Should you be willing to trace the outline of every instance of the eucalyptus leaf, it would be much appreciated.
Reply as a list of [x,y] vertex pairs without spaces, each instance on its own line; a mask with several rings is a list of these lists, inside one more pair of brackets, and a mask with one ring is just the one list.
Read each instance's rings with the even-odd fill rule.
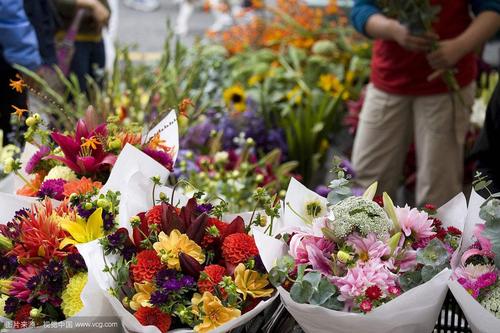
[[407,291],[417,286],[421,283],[422,279],[421,272],[419,271],[410,271],[402,274],[399,278],[399,283],[401,287],[404,291]]
[[319,282],[319,283],[312,296],[309,302],[314,305],[319,305],[323,306],[323,304],[327,302],[331,297],[335,295],[337,288],[330,282],[325,278],[323,276]]
[[306,281],[301,281],[303,282],[298,282],[294,283],[290,291],[290,295],[293,300],[298,303],[308,303],[313,293],[313,289],[311,284],[310,283]]

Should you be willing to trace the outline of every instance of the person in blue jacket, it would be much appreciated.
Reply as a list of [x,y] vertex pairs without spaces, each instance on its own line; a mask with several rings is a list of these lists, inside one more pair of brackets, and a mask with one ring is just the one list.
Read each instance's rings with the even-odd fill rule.
[[32,70],[38,69],[42,62],[39,52],[36,34],[25,13],[23,0],[2,0],[0,3],[0,126],[4,133],[4,144],[8,141],[7,137],[11,130],[10,118],[13,111],[12,105],[21,108],[27,108],[27,97],[26,93],[20,93],[13,90],[9,85],[11,80],[15,80],[17,72],[12,66],[16,64],[26,67]]

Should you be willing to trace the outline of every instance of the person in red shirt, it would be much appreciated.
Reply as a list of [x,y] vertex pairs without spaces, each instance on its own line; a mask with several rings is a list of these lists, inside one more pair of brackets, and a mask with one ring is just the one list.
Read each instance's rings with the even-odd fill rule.
[[[356,0],[351,15],[355,28],[375,40],[373,49],[371,81],[360,117],[360,122],[354,144],[352,161],[358,183],[366,188],[374,181],[379,181],[379,189],[393,195],[399,185],[406,154],[412,141],[416,143],[417,169],[416,201],[419,205],[430,203],[441,205],[462,191],[464,148],[465,138],[469,123],[469,112],[474,100],[475,90],[476,64],[474,52],[500,29],[500,0],[430,0],[431,4],[441,6],[439,18],[433,25],[434,34],[413,36],[403,24],[382,14],[375,1],[365,0]],[[460,91],[451,91],[440,75],[433,75],[438,71],[442,71],[453,68]],[[438,49],[432,49],[432,44],[438,40]],[[471,8],[477,16],[471,17]]]

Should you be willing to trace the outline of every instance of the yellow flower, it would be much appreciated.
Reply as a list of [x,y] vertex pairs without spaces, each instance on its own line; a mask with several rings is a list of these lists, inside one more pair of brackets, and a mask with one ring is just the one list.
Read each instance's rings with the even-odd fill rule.
[[300,104],[302,100],[302,92],[299,86],[295,86],[294,88],[287,93],[287,99],[294,104]]
[[338,91],[341,84],[337,77],[331,74],[323,74],[322,76],[321,74],[319,81],[318,86],[326,92]]
[[199,263],[203,263],[205,259],[205,256],[200,246],[193,241],[189,239],[187,235],[180,233],[177,229],[173,229],[169,236],[162,232],[158,235],[159,241],[153,244],[153,247],[160,257],[162,262],[167,264],[168,268],[173,269],[180,270],[179,253],[184,253],[196,259]]
[[10,79],[9,82],[10,80],[9,86],[14,90],[19,93],[22,93],[24,88],[26,85],[24,81],[21,77],[18,76],[18,80],[14,80]]
[[150,282],[145,282],[143,283],[134,283],[134,285],[136,292],[129,304],[132,310],[137,311],[141,307],[151,307],[151,304],[149,302],[151,295],[155,290],[154,284]]
[[61,297],[62,301],[61,306],[64,314],[67,318],[73,316],[79,312],[83,307],[83,303],[81,299],[81,294],[83,289],[87,283],[88,277],[87,273],[80,273],[75,275],[70,279],[68,284],[63,292]]
[[0,294],[0,317],[6,317],[6,314],[4,310],[6,300],[8,299],[8,296],[4,294]]
[[45,180],[54,179],[62,179],[68,182],[72,181],[77,180],[77,177],[74,171],[69,168],[65,166],[56,166],[52,168],[44,179],[45,182]]
[[23,109],[15,106],[16,105],[12,105],[10,106],[14,109],[14,113],[13,111],[12,114],[18,116],[18,119],[21,119],[25,113],[28,113],[28,111],[27,109]]
[[255,270],[246,269],[244,264],[240,263],[236,268],[234,272],[235,280],[237,291],[243,295],[243,299],[245,300],[248,294],[254,298],[258,298],[269,297],[274,292],[273,288],[264,289],[268,286],[269,282],[267,274],[261,274]]
[[225,102],[228,107],[233,107],[237,112],[241,112],[245,111],[246,107],[246,95],[244,90],[240,85],[237,85],[230,87],[223,92],[223,97]]
[[0,279],[0,294],[6,294],[9,292],[11,288],[12,280],[8,279]]
[[102,208],[98,208],[90,216],[87,221],[78,216],[76,217],[76,221],[71,220],[68,218],[64,218],[60,223],[62,229],[68,232],[71,237],[67,237],[61,242],[60,247],[61,249],[68,245],[73,244],[78,244],[85,243],[104,237],[103,226],[102,212]]
[[[215,296],[209,292],[205,292],[201,298],[199,294],[194,296],[192,301],[193,305],[196,304],[193,308],[199,308],[202,302],[201,308],[203,314],[203,322],[194,327],[194,331],[200,333],[206,333],[240,316],[242,312],[238,309],[224,307],[221,301]],[[192,312],[199,315],[200,309],[197,309]]]
[[258,83],[262,81],[262,77],[260,75],[254,74],[248,80],[248,85],[250,86],[254,86],[258,84]]

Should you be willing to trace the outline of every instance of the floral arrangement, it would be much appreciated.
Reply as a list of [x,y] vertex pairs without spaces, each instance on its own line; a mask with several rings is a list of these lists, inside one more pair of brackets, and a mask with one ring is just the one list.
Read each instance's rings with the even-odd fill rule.
[[310,225],[309,229],[294,227],[289,231],[281,233],[280,237],[289,247],[288,254],[280,258],[270,273],[271,280],[275,286],[282,286],[290,292],[291,299],[298,303],[304,303],[322,306],[328,309],[362,313],[367,313],[413,288],[428,281],[450,265],[451,257],[460,245],[461,231],[453,226],[446,227],[435,215],[436,208],[428,204],[422,211],[408,206],[395,207],[390,197],[386,194],[374,200],[377,185],[373,185],[360,197],[349,195],[349,182],[345,177],[345,171],[338,166],[334,173],[339,177],[332,182],[327,207],[318,200],[306,202],[306,209],[295,209],[287,202],[288,208],[300,216],[305,226]]
[[53,322],[59,322],[73,316],[82,310],[83,306],[81,294],[88,280],[86,263],[74,245],[91,241],[116,230],[115,221],[119,199],[119,193],[110,192],[91,198],[91,194],[85,195],[74,195],[56,207],[49,198],[33,204],[30,208],[17,211],[12,219],[5,224],[0,224],[0,316],[11,320],[4,323],[7,328],[22,328],[38,326]]
[[225,223],[220,219],[224,206],[213,206],[209,204],[199,204],[196,198],[191,198],[183,207],[178,207],[167,201],[166,195],[160,194],[161,201],[150,209],[131,218],[132,234],[125,229],[120,229],[100,241],[105,257],[112,255],[119,258],[113,263],[107,262],[104,271],[112,277],[114,284],[110,291],[137,320],[142,325],[154,325],[163,333],[175,328],[192,328],[196,332],[208,332],[237,318],[256,307],[259,303],[271,297],[275,290],[270,283],[260,260],[259,252],[241,217],[234,218],[231,223]]
[[27,129],[24,135],[26,141],[33,145],[35,150],[24,165],[17,159],[10,158],[6,161],[4,171],[8,173],[13,172],[25,182],[24,186],[17,190],[17,194],[34,197],[48,197],[59,200],[69,197],[72,193],[84,194],[95,188],[100,188],[103,182],[107,180],[115,162],[122,149],[128,144],[138,147],[144,153],[161,164],[169,170],[173,170],[175,148],[168,146],[159,133],[155,134],[145,142],[140,133],[141,129],[136,125],[125,126],[119,123],[117,119],[109,119],[107,123],[97,124],[91,112],[87,118],[79,120],[73,133],[67,134],[45,129],[44,122],[39,114],[30,115],[26,120]]
[[5,168],[5,164],[6,160],[8,162],[14,159],[20,154],[20,150],[16,145],[10,144],[4,145],[3,143],[4,139],[3,135],[3,131],[0,130],[0,179],[2,179],[6,173],[4,172]]

